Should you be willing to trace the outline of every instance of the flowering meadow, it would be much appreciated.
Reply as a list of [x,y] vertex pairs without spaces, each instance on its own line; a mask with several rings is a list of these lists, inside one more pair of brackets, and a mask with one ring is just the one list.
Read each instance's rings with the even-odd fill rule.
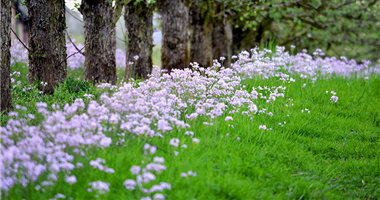
[[[282,47],[263,49],[255,48],[232,57],[234,62],[230,67],[223,66],[224,57],[214,61],[212,67],[204,68],[193,62],[188,70],[175,70],[169,74],[158,70],[146,80],[122,80],[122,73],[116,86],[106,83],[95,86],[70,77],[51,95],[42,94],[35,86],[27,85],[27,54],[18,44],[12,47],[12,97],[15,111],[1,117],[1,199],[139,199],[143,200],[182,199],[374,199],[380,198],[380,78],[380,64],[364,61],[360,64],[352,60],[325,57],[323,52],[318,49],[310,54],[305,51],[295,54],[294,46],[288,52]],[[82,67],[84,58],[78,55],[67,62],[70,68],[69,75]],[[126,63],[121,51],[118,55],[118,67]]]

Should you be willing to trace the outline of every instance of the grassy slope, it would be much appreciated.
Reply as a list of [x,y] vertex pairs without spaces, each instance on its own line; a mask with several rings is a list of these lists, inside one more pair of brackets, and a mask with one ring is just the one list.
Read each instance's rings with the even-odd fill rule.
[[[202,117],[190,123],[191,129],[202,142],[190,145],[189,138],[179,131],[174,130],[169,137],[162,139],[155,138],[150,142],[172,152],[177,148],[167,145],[170,138],[175,137],[188,144],[188,149],[178,148],[179,153],[177,157],[158,150],[157,156],[164,157],[167,170],[157,176],[155,183],[167,182],[172,184],[172,190],[165,192],[167,199],[310,199],[318,198],[335,199],[380,198],[380,161],[379,157],[380,115],[380,80],[372,76],[369,80],[336,78],[331,80],[317,80],[313,85],[309,79],[296,78],[296,82],[282,84],[275,79],[265,80],[255,79],[242,82],[249,88],[260,86],[286,86],[286,99],[280,97],[272,104],[266,104],[264,100],[257,100],[258,109],[267,108],[267,112],[273,112],[273,118],[263,113],[252,118],[239,114],[221,116],[213,121],[213,126],[203,125]],[[133,136],[127,136],[125,146],[112,146],[104,150],[90,149],[85,158],[77,157],[78,161],[86,163],[99,157],[107,161],[107,165],[115,170],[115,174],[107,174],[94,169],[88,165],[73,171],[79,181],[70,187],[61,175],[56,185],[47,189],[45,193],[36,191],[33,185],[26,189],[17,187],[10,191],[9,196],[2,196],[3,199],[51,199],[57,192],[76,199],[94,199],[94,193],[87,193],[88,183],[99,180],[110,183],[110,192],[99,196],[100,199],[141,199],[140,190],[128,191],[122,185],[125,179],[136,179],[130,172],[131,165],[140,165],[143,155],[142,147],[146,142]],[[70,102],[86,93],[95,94],[98,101],[101,93],[98,89],[91,88],[86,92],[70,93],[62,87],[54,96],[40,95],[37,91],[24,94],[20,92],[13,93],[14,104],[25,105],[31,113],[35,112],[34,102],[45,101],[50,105],[55,102],[63,106],[66,102]],[[334,90],[339,98],[335,105],[329,101],[331,94],[326,94],[326,90]],[[190,171],[198,172],[196,177],[181,177],[180,173]],[[266,125],[274,130],[263,131],[258,129],[259,125]],[[224,121],[225,116],[233,116],[233,121]],[[287,107],[289,97],[294,105]],[[306,108],[310,110],[310,114],[301,110]],[[278,123],[287,122],[282,128]],[[2,116],[2,122],[6,122],[6,117]],[[306,88],[301,87],[306,82]]]

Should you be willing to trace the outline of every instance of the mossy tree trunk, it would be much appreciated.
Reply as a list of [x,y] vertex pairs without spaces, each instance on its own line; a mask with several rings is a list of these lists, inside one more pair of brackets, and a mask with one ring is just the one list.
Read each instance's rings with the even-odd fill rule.
[[189,7],[191,3],[190,0],[160,0],[159,3],[159,10],[162,16],[162,33],[163,37],[162,42],[162,57],[161,55],[162,67],[163,69],[167,69],[170,73],[172,69],[183,69],[189,67],[189,52],[188,48],[189,40]]
[[112,3],[107,0],[82,0],[80,10],[83,16],[85,39],[85,48],[84,79],[93,83],[106,82],[116,84],[117,77],[116,72],[116,59],[115,55],[116,51],[116,34],[115,25],[113,17],[113,10]]
[[212,52],[212,41],[213,25],[211,21],[211,12],[210,8],[211,6],[209,1],[197,0],[192,0],[192,4],[190,8],[190,28],[191,32],[190,41],[191,41],[190,48],[190,62],[197,62],[201,65],[199,66],[208,67],[212,66],[212,61],[213,57]]
[[30,29],[29,42],[29,72],[28,76],[30,84],[34,84],[37,79],[42,82],[47,82],[47,86],[39,86],[41,90],[46,93],[50,93],[54,92],[54,88],[56,87],[65,80],[67,75],[66,45],[64,29],[66,29],[65,16],[65,0],[52,0],[48,1],[40,0],[27,0],[28,14],[28,20]]
[[1,18],[0,23],[1,23],[0,30],[0,43],[1,47],[0,64],[0,69],[1,79],[0,84],[1,92],[0,97],[1,95],[0,104],[0,112],[4,112],[7,113],[8,111],[13,109],[12,104],[11,91],[10,68],[11,54],[10,56],[11,38],[11,33],[10,29],[11,25],[11,5],[12,1],[6,0],[1,0],[1,4],[0,13]]
[[[131,78],[145,78],[146,80],[148,74],[152,73],[152,58],[153,36],[153,6],[148,4],[144,1],[134,5],[133,1],[125,6],[125,15],[124,13],[126,32],[126,37],[127,41],[126,48],[126,70],[124,78],[126,79]],[[135,55],[136,56],[140,57],[136,60],[134,59]]]

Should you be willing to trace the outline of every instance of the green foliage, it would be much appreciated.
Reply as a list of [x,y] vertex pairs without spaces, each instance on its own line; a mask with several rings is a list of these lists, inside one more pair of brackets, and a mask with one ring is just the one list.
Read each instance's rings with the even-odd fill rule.
[[373,61],[378,61],[380,50],[380,42],[378,35],[380,31],[380,15],[378,15],[380,8],[380,3],[376,0],[361,1],[341,0],[315,0],[311,1],[277,0],[253,1],[249,0],[222,0],[217,2],[221,2],[224,6],[224,12],[229,14],[228,19],[237,27],[241,28],[245,31],[252,31],[252,34],[246,36],[251,39],[261,34],[262,41],[266,41],[270,38],[274,38],[278,41],[279,45],[289,47],[294,44],[300,52],[303,48],[311,52],[318,48],[322,49],[328,57],[334,56],[339,57],[343,55],[350,59],[354,59],[358,61],[365,59]]
[[76,79],[69,77],[64,81],[64,83],[60,85],[60,89],[61,87],[63,91],[66,91],[71,94],[72,93],[79,93],[83,91],[84,92],[88,92],[91,88],[91,86],[89,82]]

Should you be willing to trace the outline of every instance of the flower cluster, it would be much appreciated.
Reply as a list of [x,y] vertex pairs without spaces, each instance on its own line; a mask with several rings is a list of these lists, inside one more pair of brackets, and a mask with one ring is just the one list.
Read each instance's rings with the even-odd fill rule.
[[[141,191],[146,195],[154,193],[153,199],[165,199],[164,195],[160,193],[155,192],[163,192],[165,189],[170,190],[171,188],[171,184],[165,182],[161,182],[150,187],[150,189],[144,187],[144,185],[156,180],[156,175],[161,174],[166,168],[164,164],[164,158],[155,156],[153,159],[153,162],[148,163],[143,167],[138,166],[136,165],[132,166],[131,170],[130,170],[133,175],[136,175],[136,180],[130,179],[125,180],[123,184],[127,190],[135,190],[137,185]],[[149,144],[145,144],[143,148],[145,152],[145,162],[143,159],[142,163],[149,162],[150,158],[156,153],[156,147]],[[150,199],[149,195],[148,197],[143,197],[143,199]]]
[[[185,151],[189,145],[197,145],[200,141],[191,130],[190,123],[201,118],[206,120],[202,124],[212,126],[215,118],[227,121],[230,128],[234,129],[234,115],[241,114],[253,118],[255,114],[268,117],[274,116],[276,110],[269,110],[278,99],[285,98],[286,85],[296,81],[295,77],[300,78],[311,78],[313,83],[318,79],[329,78],[333,73],[349,77],[355,74],[368,76],[372,73],[380,73],[379,68],[371,67],[369,62],[357,63],[346,59],[322,58],[323,54],[319,49],[312,57],[305,52],[292,56],[282,47],[278,47],[276,51],[252,49],[250,53],[245,51],[234,57],[235,61],[230,68],[224,68],[218,60],[213,60],[213,66],[209,68],[200,67],[197,63],[191,63],[191,69],[179,70],[175,69],[169,74],[156,68],[155,73],[146,80],[137,84],[133,82],[123,82],[118,86],[105,83],[98,85],[99,90],[105,90],[98,101],[92,100],[93,94],[84,94],[88,102],[87,106],[82,99],[76,99],[72,105],[67,104],[62,108],[54,104],[50,109],[45,102],[36,103],[38,113],[22,115],[17,112],[10,112],[7,124],[1,128],[1,158],[0,163],[1,189],[6,192],[17,184],[27,187],[30,182],[37,182],[36,191],[57,183],[59,172],[63,172],[66,183],[71,185],[77,183],[77,177],[70,173],[75,169],[87,165],[107,173],[116,173],[113,169],[107,166],[105,160],[101,158],[81,163],[76,158],[84,157],[88,148],[107,148],[112,145],[125,145],[125,138],[129,133],[141,137],[165,138],[166,146],[174,151],[174,155],[178,155],[181,150]],[[171,184],[164,182],[157,182],[157,176],[166,170],[165,159],[155,155],[157,147],[146,143],[144,147],[145,156],[142,165],[132,165],[131,172],[137,179],[126,179],[123,184],[127,190],[134,190],[138,187],[142,193],[147,196],[142,199],[165,199],[164,190],[171,190]],[[272,78],[278,79],[279,86],[257,86],[247,89],[242,81],[253,78],[267,79]],[[109,192],[111,185],[101,181],[89,182],[88,192],[96,191],[100,194]],[[67,62],[71,68],[81,67],[84,61],[81,54],[77,54]],[[37,125],[31,125],[35,115],[42,116],[43,122]],[[15,62],[23,62],[26,58],[22,55],[14,51]],[[184,137],[167,137],[174,129],[185,135]],[[180,176],[198,176],[195,172],[189,171]],[[265,125],[259,125],[257,130],[273,130]],[[332,90],[331,102],[337,102],[338,98]],[[74,53],[73,47],[68,47],[68,54]],[[291,98],[285,106],[293,106]],[[266,107],[258,109],[257,102]],[[311,112],[305,108],[302,112]],[[287,123],[278,123],[282,127]],[[55,198],[62,198],[61,194]],[[25,108],[15,108],[20,110]]]

